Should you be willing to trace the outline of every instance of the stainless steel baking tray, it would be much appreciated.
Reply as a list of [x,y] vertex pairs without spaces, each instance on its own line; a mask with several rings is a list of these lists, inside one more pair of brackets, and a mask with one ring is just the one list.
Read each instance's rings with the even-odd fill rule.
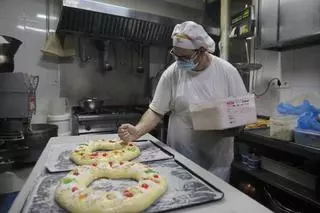
[[[53,145],[49,152],[49,158],[46,165],[47,169],[51,172],[56,172],[69,171],[76,166],[69,158],[70,154],[76,147],[80,142],[75,143],[71,143],[66,145]],[[173,158],[173,156],[157,146],[151,141],[147,140],[143,140],[136,142],[136,143],[140,150],[142,154],[133,161],[144,162],[168,159]]]
[[[166,160],[162,160],[158,161],[146,162],[151,167],[167,178],[168,182],[168,191],[157,201],[149,208],[144,212],[161,212],[193,206],[216,201],[221,200],[224,195],[221,191],[203,180],[179,162],[173,159]],[[29,196],[22,213],[41,213],[45,212],[58,213],[65,213],[66,211],[60,207],[58,205],[54,200],[54,192],[59,180],[66,175],[66,172],[58,173],[49,173],[47,172],[42,174]],[[135,181],[124,179],[118,180],[100,179],[90,184],[94,189],[113,190],[119,190],[130,186],[135,183]]]

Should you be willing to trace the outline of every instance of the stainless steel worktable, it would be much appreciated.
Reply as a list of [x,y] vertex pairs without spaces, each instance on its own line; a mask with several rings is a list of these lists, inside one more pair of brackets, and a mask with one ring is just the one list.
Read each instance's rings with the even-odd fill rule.
[[[224,198],[220,201],[187,208],[179,210],[175,210],[174,212],[195,213],[219,212],[220,213],[246,213],[251,212],[268,213],[272,212],[265,207],[214,175],[205,170],[158,140],[151,135],[147,134],[141,138],[151,140],[175,156],[176,159],[202,178],[219,189],[224,192]],[[38,176],[45,168],[46,163],[48,159],[48,153],[52,145],[57,144],[67,144],[73,141],[86,141],[90,139],[94,139],[96,137],[101,137],[101,135],[96,136],[94,135],[83,135],[79,136],[70,136],[51,138],[23,187],[13,204],[9,212],[12,213],[16,213],[21,211],[28,196],[34,186]],[[111,134],[103,136],[106,138],[114,138],[118,136],[114,134]]]

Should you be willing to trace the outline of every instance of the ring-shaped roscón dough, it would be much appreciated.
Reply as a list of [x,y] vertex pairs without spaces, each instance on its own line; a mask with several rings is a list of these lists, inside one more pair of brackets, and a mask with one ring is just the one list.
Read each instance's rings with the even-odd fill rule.
[[[61,179],[55,193],[55,198],[58,204],[65,209],[71,212],[76,213],[128,213],[141,212],[150,206],[166,192],[168,186],[165,178],[159,175],[160,174],[144,164],[133,162],[126,162],[101,162],[96,164],[79,166],[72,171],[68,173],[65,177]],[[121,179],[135,179],[139,183],[121,191],[109,191],[95,190],[87,186],[93,181],[100,178]]]
[[[93,140],[86,144],[80,144],[71,154],[70,159],[78,165],[83,165],[97,163],[100,161],[126,161],[131,160],[135,158],[140,155],[140,150],[135,144],[131,142],[129,143],[125,143],[121,140],[105,140]],[[110,151],[102,151],[96,152],[99,150],[112,150]]]

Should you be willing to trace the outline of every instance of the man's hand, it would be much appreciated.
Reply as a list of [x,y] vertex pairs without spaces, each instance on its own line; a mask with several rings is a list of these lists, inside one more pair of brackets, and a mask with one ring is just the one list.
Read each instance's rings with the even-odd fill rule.
[[134,126],[130,124],[124,124],[119,127],[118,131],[118,135],[120,139],[126,142],[130,142],[136,140],[156,127],[157,125],[161,120],[162,116],[149,109],[144,113],[144,114],[137,125],[135,126]]
[[124,124],[120,126],[118,130],[118,135],[120,139],[126,142],[129,142],[137,140],[140,136],[139,135],[138,129],[134,126],[130,124]]

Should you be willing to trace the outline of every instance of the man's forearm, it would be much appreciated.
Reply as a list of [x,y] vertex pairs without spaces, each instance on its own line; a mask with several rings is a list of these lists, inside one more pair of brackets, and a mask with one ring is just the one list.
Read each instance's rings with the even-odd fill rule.
[[154,129],[158,124],[161,120],[162,119],[162,115],[158,114],[150,109],[148,109],[144,114],[137,125],[136,126],[138,133],[140,137]]

